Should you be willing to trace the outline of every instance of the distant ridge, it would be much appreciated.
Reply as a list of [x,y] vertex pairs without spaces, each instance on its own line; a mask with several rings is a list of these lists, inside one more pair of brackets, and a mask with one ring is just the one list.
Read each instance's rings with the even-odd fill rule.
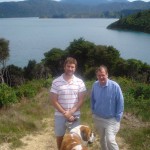
[[93,5],[98,5],[102,3],[108,3],[112,2],[110,3],[115,2],[130,2],[127,0],[61,0],[61,2],[66,2],[72,4],[80,4]]
[[30,17],[51,18],[118,18],[121,16],[126,16],[130,14],[144,10],[150,9],[150,2],[145,2],[139,1],[133,2],[129,2],[126,0],[74,0],[63,0],[59,2],[51,0],[25,0],[27,1],[9,2],[1,2],[0,5],[0,18],[22,17]]

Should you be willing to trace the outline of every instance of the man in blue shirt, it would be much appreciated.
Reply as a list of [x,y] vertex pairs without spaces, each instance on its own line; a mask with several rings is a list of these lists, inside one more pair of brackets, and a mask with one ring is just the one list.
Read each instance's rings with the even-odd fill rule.
[[118,144],[116,142],[116,135],[118,132],[120,128],[120,122],[123,114],[124,108],[124,100],[122,92],[120,87],[116,82],[109,79],[108,78],[108,71],[106,66],[102,65],[97,69],[96,74],[98,81],[97,81],[93,84],[91,96],[91,106],[93,117],[94,123],[97,130],[100,136],[101,140],[101,146],[102,150],[119,150]]

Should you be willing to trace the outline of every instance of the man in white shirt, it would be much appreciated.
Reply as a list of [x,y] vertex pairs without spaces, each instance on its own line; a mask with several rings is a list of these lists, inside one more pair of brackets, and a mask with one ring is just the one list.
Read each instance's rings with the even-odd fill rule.
[[84,82],[80,79],[74,75],[75,71],[76,71],[77,63],[76,59],[72,58],[73,57],[69,57],[65,60],[64,67],[64,73],[53,81],[52,84],[50,91],[50,96],[53,107],[54,105],[55,111],[55,132],[58,150],[60,149],[63,138],[64,135],[67,127],[66,128],[66,123],[67,121],[72,122],[71,127],[71,129],[79,125],[80,123],[80,119],[76,120],[76,117],[80,117],[80,108],[82,105],[84,101],[84,99],[86,88]]

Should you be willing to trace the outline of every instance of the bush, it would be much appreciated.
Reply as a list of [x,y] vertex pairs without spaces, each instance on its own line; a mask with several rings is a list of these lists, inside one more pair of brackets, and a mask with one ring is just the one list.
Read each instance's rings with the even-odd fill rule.
[[150,86],[148,85],[140,84],[142,85],[139,85],[135,88],[134,95],[135,98],[144,97],[142,98],[146,99],[150,98]]
[[17,97],[22,98],[20,97],[25,97],[30,98],[34,97],[37,93],[43,86],[44,82],[43,80],[33,80],[29,82],[20,86],[16,89],[16,93]]
[[14,90],[10,87],[5,84],[0,84],[0,107],[5,106],[7,106],[13,103],[17,102],[17,98]]
[[50,75],[49,78],[45,80],[44,79],[43,86],[46,88],[50,88],[50,87],[52,83],[53,79]]

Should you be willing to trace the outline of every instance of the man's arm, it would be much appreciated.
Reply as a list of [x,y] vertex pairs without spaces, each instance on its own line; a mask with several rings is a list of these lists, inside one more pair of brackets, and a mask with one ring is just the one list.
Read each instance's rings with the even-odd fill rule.
[[57,109],[60,113],[65,114],[65,112],[66,112],[58,102],[58,95],[52,92],[51,91],[50,96],[51,104],[53,105],[55,109]]
[[71,115],[73,115],[76,111],[80,109],[84,102],[85,96],[85,90],[84,92],[80,92],[78,95],[78,102],[70,111]]
[[117,96],[117,106],[116,119],[118,121],[120,121],[123,115],[124,107],[124,98],[120,87],[119,86],[117,93],[118,93]]
[[51,102],[55,109],[56,109],[66,117],[69,121],[73,121],[74,120],[74,116],[71,115],[73,114],[69,111],[66,111],[58,102],[58,95],[52,92],[51,91],[50,96]]

